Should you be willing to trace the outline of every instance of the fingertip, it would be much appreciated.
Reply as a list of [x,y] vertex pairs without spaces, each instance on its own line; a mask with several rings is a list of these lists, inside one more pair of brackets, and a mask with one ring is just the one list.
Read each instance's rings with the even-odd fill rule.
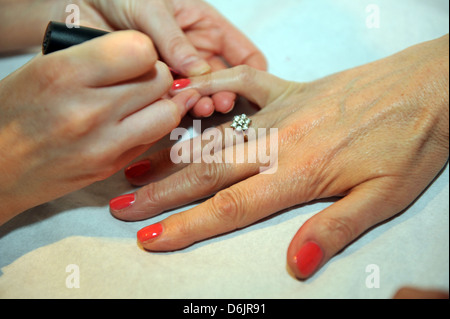
[[287,263],[289,268],[298,280],[306,280],[315,274],[326,261],[326,250],[321,240],[321,238],[316,236],[316,223],[314,217],[305,222],[293,237],[287,251]]
[[226,114],[232,111],[235,105],[236,98],[236,94],[231,92],[221,92],[214,95],[213,95],[212,99],[214,104],[214,107],[215,111],[225,114]]
[[187,112],[191,111],[200,100],[203,97],[195,90],[191,89],[191,90],[184,91],[174,96],[171,100],[173,102],[178,106],[180,113],[182,117],[186,115],[188,113]]
[[178,79],[173,82],[171,89],[172,94],[175,95],[181,90],[186,88],[187,87],[191,84],[191,80],[186,78],[181,78],[183,79]]
[[367,182],[358,188],[354,189],[347,195],[311,218],[303,225],[295,235],[289,247],[287,255],[289,265],[299,279],[304,279],[310,277],[334,256],[351,243],[366,230],[393,215],[398,210],[394,207],[390,207],[386,202],[383,196],[379,196],[379,192],[373,192],[373,189],[381,189],[379,180],[374,180],[371,182]]
[[200,118],[206,118],[211,116],[214,112],[215,111],[213,102],[211,98],[209,97],[202,97],[196,104],[192,110],[190,112],[193,117]]
[[[212,115],[215,111],[226,114],[232,111],[234,107],[236,98],[236,93],[230,92],[220,92],[212,95],[212,97],[204,96],[201,102],[196,105],[192,113],[196,117],[208,117]],[[185,78],[174,80],[170,93],[171,95],[175,95],[179,92],[189,89],[193,83],[191,79]]]
[[124,175],[131,185],[136,186],[142,186],[146,185],[151,174],[151,170],[152,166],[150,160],[146,159],[132,164],[127,167],[124,171]]
[[154,224],[145,227],[139,230],[136,235],[137,237],[138,245],[147,251],[160,252],[174,251],[177,250],[182,249],[192,244],[187,237],[180,237],[179,225],[177,223],[180,221],[171,221],[169,216],[169,218]]
[[184,74],[189,77],[199,76],[204,75],[208,73],[212,70],[210,65],[203,59],[197,56],[193,56],[184,60],[182,65],[178,69]]
[[[165,61],[179,73],[189,77],[202,75],[211,71],[211,66],[201,57],[199,52],[191,42],[174,17],[173,13],[169,11],[166,5],[158,5],[158,2],[154,7],[154,17],[151,19],[146,19],[140,23],[140,27],[145,33],[149,35],[156,45],[164,61]],[[164,25],[164,31],[161,30],[161,25]]]
[[319,268],[324,256],[323,250],[317,242],[313,241],[307,241],[298,249],[290,259],[290,265],[297,278],[301,279],[305,279],[311,277]]
[[138,241],[146,250],[153,241],[155,241],[163,232],[163,227],[161,223],[156,223],[143,228],[138,231],[136,235]]

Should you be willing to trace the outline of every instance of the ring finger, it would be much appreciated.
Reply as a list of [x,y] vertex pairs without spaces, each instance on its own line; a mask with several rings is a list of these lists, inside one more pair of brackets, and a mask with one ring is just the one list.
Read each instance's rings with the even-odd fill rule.
[[[200,160],[205,147],[210,147],[214,142],[214,152],[222,151],[227,145],[231,145],[234,140],[233,136],[228,135],[226,140],[226,133],[232,133],[231,122],[227,122],[212,129],[207,129],[200,135],[188,140],[182,141],[169,148],[165,149],[135,163],[125,169],[125,176],[132,185],[137,186],[143,186],[151,182],[157,181],[181,170],[192,163],[199,161],[198,154],[200,154]],[[251,128],[256,131],[258,127],[263,127],[267,122],[264,118],[256,116],[252,118]],[[176,131],[172,131],[171,140],[180,138]],[[179,132],[183,138],[188,132],[184,130]],[[181,157],[178,153],[182,153]],[[176,155],[176,160],[173,159]]]
[[[212,195],[219,191],[260,172],[262,167],[268,165],[259,160],[258,156],[254,156],[257,151],[252,143],[242,143],[223,148],[216,141],[215,145],[203,145],[201,153],[193,156],[193,163],[186,165],[166,178],[152,183],[140,189],[135,193],[119,197],[111,201],[110,206],[112,214],[121,220],[143,220],[159,214],[164,211],[185,205]],[[166,170],[175,168],[172,166],[165,166]],[[216,146],[218,147],[211,156],[211,151]],[[154,166],[152,170],[159,171]],[[168,158],[167,154],[161,158]],[[198,159],[194,156],[202,156]]]

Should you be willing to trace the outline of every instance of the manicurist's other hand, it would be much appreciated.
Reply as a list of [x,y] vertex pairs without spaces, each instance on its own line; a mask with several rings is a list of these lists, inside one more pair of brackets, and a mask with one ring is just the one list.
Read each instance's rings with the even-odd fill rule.
[[[267,69],[266,61],[262,53],[249,39],[214,8],[203,0],[80,0],[72,3],[79,7],[80,25],[112,31],[133,29],[141,32],[150,37],[159,53],[159,59],[167,64],[181,76],[195,76],[225,68],[245,64],[261,70]],[[35,45],[40,45],[45,28],[49,20],[66,21],[69,15],[66,11],[67,2],[56,0],[43,0],[39,1],[29,0],[17,1],[0,0],[0,51],[16,50]],[[233,92],[218,92],[210,96],[205,96],[191,109],[191,114],[197,117],[207,117],[216,112],[227,113],[233,109],[236,96]]]
[[23,211],[61,196],[108,177],[122,168],[177,126],[181,119],[201,97],[196,91],[191,90],[170,99],[161,99],[171,88],[173,79],[167,66],[157,60],[157,55],[151,40],[145,35],[136,31],[120,31],[71,48],[44,56],[39,56],[0,82],[0,199],[2,206],[0,225]]
[[[205,96],[221,90],[239,93],[262,108],[252,119],[253,128],[278,128],[278,159],[276,167],[261,173],[262,163],[247,161],[240,163],[215,162],[195,164],[173,164],[170,160],[171,150],[166,150],[131,166],[126,172],[131,184],[146,185],[117,205],[117,199],[111,201],[112,212],[117,218],[125,220],[142,220],[202,198],[211,197],[194,208],[175,214],[138,232],[138,239],[145,248],[151,251],[165,251],[181,249],[201,240],[241,228],[289,207],[319,199],[337,197],[342,198],[313,217],[300,227],[287,250],[287,263],[298,278],[309,277],[332,257],[368,229],[397,214],[413,202],[433,180],[447,162],[448,156],[449,117],[448,82],[448,36],[412,47],[391,57],[343,72],[309,83],[288,82],[248,67],[239,67],[191,79],[191,86]],[[218,159],[225,158],[226,149],[219,149],[215,154]],[[224,133],[230,123],[217,128]],[[244,148],[244,156],[250,155]]]
[[[265,70],[267,66],[264,56],[249,39],[210,5],[202,0],[86,0],[81,2],[83,6],[83,12],[93,12],[87,22],[104,28],[116,30],[125,29],[131,29],[138,30],[148,35],[153,41],[160,54],[160,58],[179,74],[183,76],[196,76],[226,68],[227,66],[248,65],[258,69]],[[201,117],[211,116],[214,111],[224,113],[230,112],[234,106],[236,95],[232,92],[216,92],[210,96],[204,96],[194,107],[191,112],[194,116]]]
[[[218,92],[210,96],[201,96],[193,91],[165,100],[174,81],[166,63],[183,75],[198,75],[226,67],[224,60],[233,65],[246,63],[260,69],[265,69],[265,59],[252,43],[213,8],[200,0],[133,0],[121,1],[81,0],[74,3],[80,8],[81,25],[113,31],[128,29],[138,30],[112,34],[48,56],[39,56],[24,67],[0,82],[1,111],[0,126],[0,148],[2,152],[0,175],[0,197],[4,208],[0,224],[25,210],[107,177],[125,165],[178,125],[180,120],[188,111],[197,116],[209,116],[213,111],[227,112],[232,109],[236,95],[232,92]],[[19,2],[0,0],[0,51],[5,52],[24,49],[41,44],[45,28],[50,20],[66,21],[66,3],[58,0],[24,1]]]

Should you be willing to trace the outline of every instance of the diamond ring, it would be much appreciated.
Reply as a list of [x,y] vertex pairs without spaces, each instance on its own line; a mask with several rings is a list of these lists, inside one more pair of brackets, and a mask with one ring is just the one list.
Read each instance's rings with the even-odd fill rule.
[[246,132],[251,124],[252,120],[249,118],[248,118],[246,114],[243,114],[239,116],[235,116],[232,125],[231,123],[231,127],[235,129],[238,132]]

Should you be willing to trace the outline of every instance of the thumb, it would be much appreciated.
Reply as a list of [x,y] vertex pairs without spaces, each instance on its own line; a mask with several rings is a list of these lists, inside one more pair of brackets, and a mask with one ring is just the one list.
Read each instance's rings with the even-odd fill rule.
[[114,32],[73,47],[47,55],[42,56],[40,59],[45,64],[47,69],[54,70],[54,74],[71,74],[70,80],[78,82],[90,87],[105,87],[119,84],[138,78],[147,74],[155,69],[157,60],[157,54],[152,42],[145,34],[131,30]]
[[196,76],[205,74],[211,71],[211,66],[202,58],[197,50],[187,37],[176,21],[172,13],[166,8],[160,8],[156,14],[153,14],[151,19],[146,19],[140,24],[141,29],[151,37],[163,58],[166,63],[179,72],[187,76]]
[[210,66],[205,60],[200,57],[199,53],[187,38],[185,34],[176,21],[174,15],[174,9],[169,1],[128,1],[92,0],[87,2],[103,15],[109,24],[117,29],[135,29],[141,31],[151,38],[153,42],[162,56],[164,62],[181,73],[187,76],[195,76],[207,73],[211,70]]
[[283,80],[264,71],[258,70],[246,65],[242,65],[231,68],[222,70],[201,76],[188,79],[183,79],[175,81],[171,92],[174,95],[185,89],[196,89],[202,95],[206,96],[221,92],[232,92],[241,95],[262,108],[263,107],[273,102],[285,93],[291,88],[300,88],[302,84]]
[[289,267],[293,272],[297,278],[303,279],[308,278],[336,254],[357,238],[368,229],[399,212],[402,209],[388,202],[387,196],[380,196],[380,193],[374,190],[380,187],[379,181],[372,181],[367,184],[363,184],[361,188],[355,189],[348,195],[313,217],[306,222],[295,235],[288,249],[287,256],[287,262]]

